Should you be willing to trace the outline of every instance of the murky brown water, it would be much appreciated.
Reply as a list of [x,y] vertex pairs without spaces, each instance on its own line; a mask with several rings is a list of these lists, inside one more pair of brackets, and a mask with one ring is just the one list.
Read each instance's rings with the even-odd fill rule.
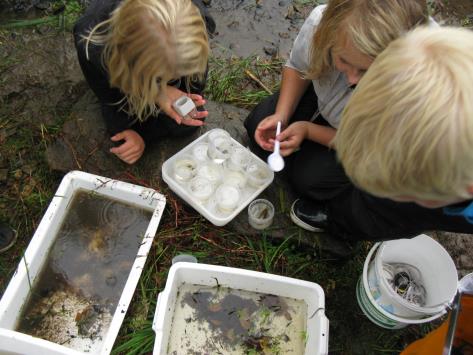
[[300,355],[304,354],[306,337],[307,305],[303,301],[272,295],[220,287],[207,287],[185,284],[180,287],[175,307],[167,353],[171,355],[192,354],[221,354],[232,355],[255,354],[287,354]]
[[31,298],[25,307],[17,330],[58,343],[74,343],[67,338],[90,338],[99,337],[106,333],[106,328],[114,312],[152,214],[148,211],[88,192],[77,192],[63,222],[44,268],[34,286]]

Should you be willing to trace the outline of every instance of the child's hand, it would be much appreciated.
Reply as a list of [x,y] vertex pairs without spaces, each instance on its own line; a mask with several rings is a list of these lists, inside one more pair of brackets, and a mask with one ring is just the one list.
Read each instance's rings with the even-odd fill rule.
[[276,132],[276,129],[278,121],[281,121],[282,129],[286,128],[286,123],[284,117],[277,113],[267,117],[260,122],[257,127],[255,133],[255,140],[261,148],[268,151],[272,151],[274,148],[274,140]]
[[145,147],[145,143],[142,137],[134,130],[128,129],[117,134],[110,138],[112,141],[116,142],[121,140],[125,140],[125,142],[119,146],[111,148],[110,152],[114,154],[126,163],[131,164],[135,163],[142,155],[144,151]]
[[185,95],[190,97],[194,102],[197,107],[202,106],[207,102],[200,95],[194,94],[188,94],[176,88],[171,86],[166,86],[166,93],[157,99],[157,102],[162,111],[163,111],[170,117],[175,120],[178,124],[182,124],[190,126],[200,126],[204,125],[203,119],[208,116],[208,111],[197,111],[193,117],[183,117],[178,114],[172,107],[172,103],[182,96]]
[[305,121],[298,121],[293,123],[283,131],[277,137],[280,142],[280,152],[282,156],[287,156],[291,154],[299,148],[303,141],[303,140],[307,138],[308,130],[308,126],[312,123]]

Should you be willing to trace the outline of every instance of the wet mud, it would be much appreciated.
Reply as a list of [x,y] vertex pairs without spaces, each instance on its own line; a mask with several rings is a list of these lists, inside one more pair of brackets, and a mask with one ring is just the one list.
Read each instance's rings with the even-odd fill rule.
[[301,27],[305,16],[305,11],[294,6],[292,1],[286,0],[212,0],[209,9],[217,24],[216,34],[211,41],[212,48],[214,55],[228,56],[233,55],[244,57],[251,55],[287,57],[300,27]]

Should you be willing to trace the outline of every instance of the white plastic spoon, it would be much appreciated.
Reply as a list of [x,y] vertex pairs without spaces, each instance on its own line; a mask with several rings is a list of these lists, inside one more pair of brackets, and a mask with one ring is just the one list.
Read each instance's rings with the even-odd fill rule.
[[[284,167],[284,161],[279,151],[280,151],[280,144],[279,140],[275,139],[274,152],[270,155],[268,157],[267,161],[269,166],[273,171],[277,172],[281,171]],[[276,132],[276,137],[280,134],[281,128],[281,121],[278,121]]]

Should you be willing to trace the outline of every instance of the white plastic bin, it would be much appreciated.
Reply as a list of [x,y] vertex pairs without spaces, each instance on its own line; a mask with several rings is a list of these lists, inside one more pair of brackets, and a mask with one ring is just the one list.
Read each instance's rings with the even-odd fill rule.
[[116,338],[144,266],[165,206],[165,197],[151,189],[127,183],[78,171],[74,171],[69,173],[64,177],[38,227],[23,257],[0,302],[0,353],[26,354],[31,355],[38,354],[81,354],[85,353],[64,346],[15,331],[23,307],[28,300],[30,292],[30,283],[33,285],[47,257],[74,194],[78,190],[86,190],[137,206],[153,213],[139,249],[137,255],[132,265],[109,327],[108,331],[98,344],[89,354],[109,354]]
[[325,315],[325,307],[324,292],[318,284],[286,277],[241,269],[211,265],[180,262],[173,265],[169,272],[165,288],[158,296],[157,304],[153,324],[153,328],[156,333],[153,355],[166,355],[176,300],[179,287],[183,284],[190,284],[214,287],[217,279],[220,286],[240,290],[269,294],[301,300],[308,305],[307,320],[307,340],[305,350],[305,355],[328,354],[329,321]]

